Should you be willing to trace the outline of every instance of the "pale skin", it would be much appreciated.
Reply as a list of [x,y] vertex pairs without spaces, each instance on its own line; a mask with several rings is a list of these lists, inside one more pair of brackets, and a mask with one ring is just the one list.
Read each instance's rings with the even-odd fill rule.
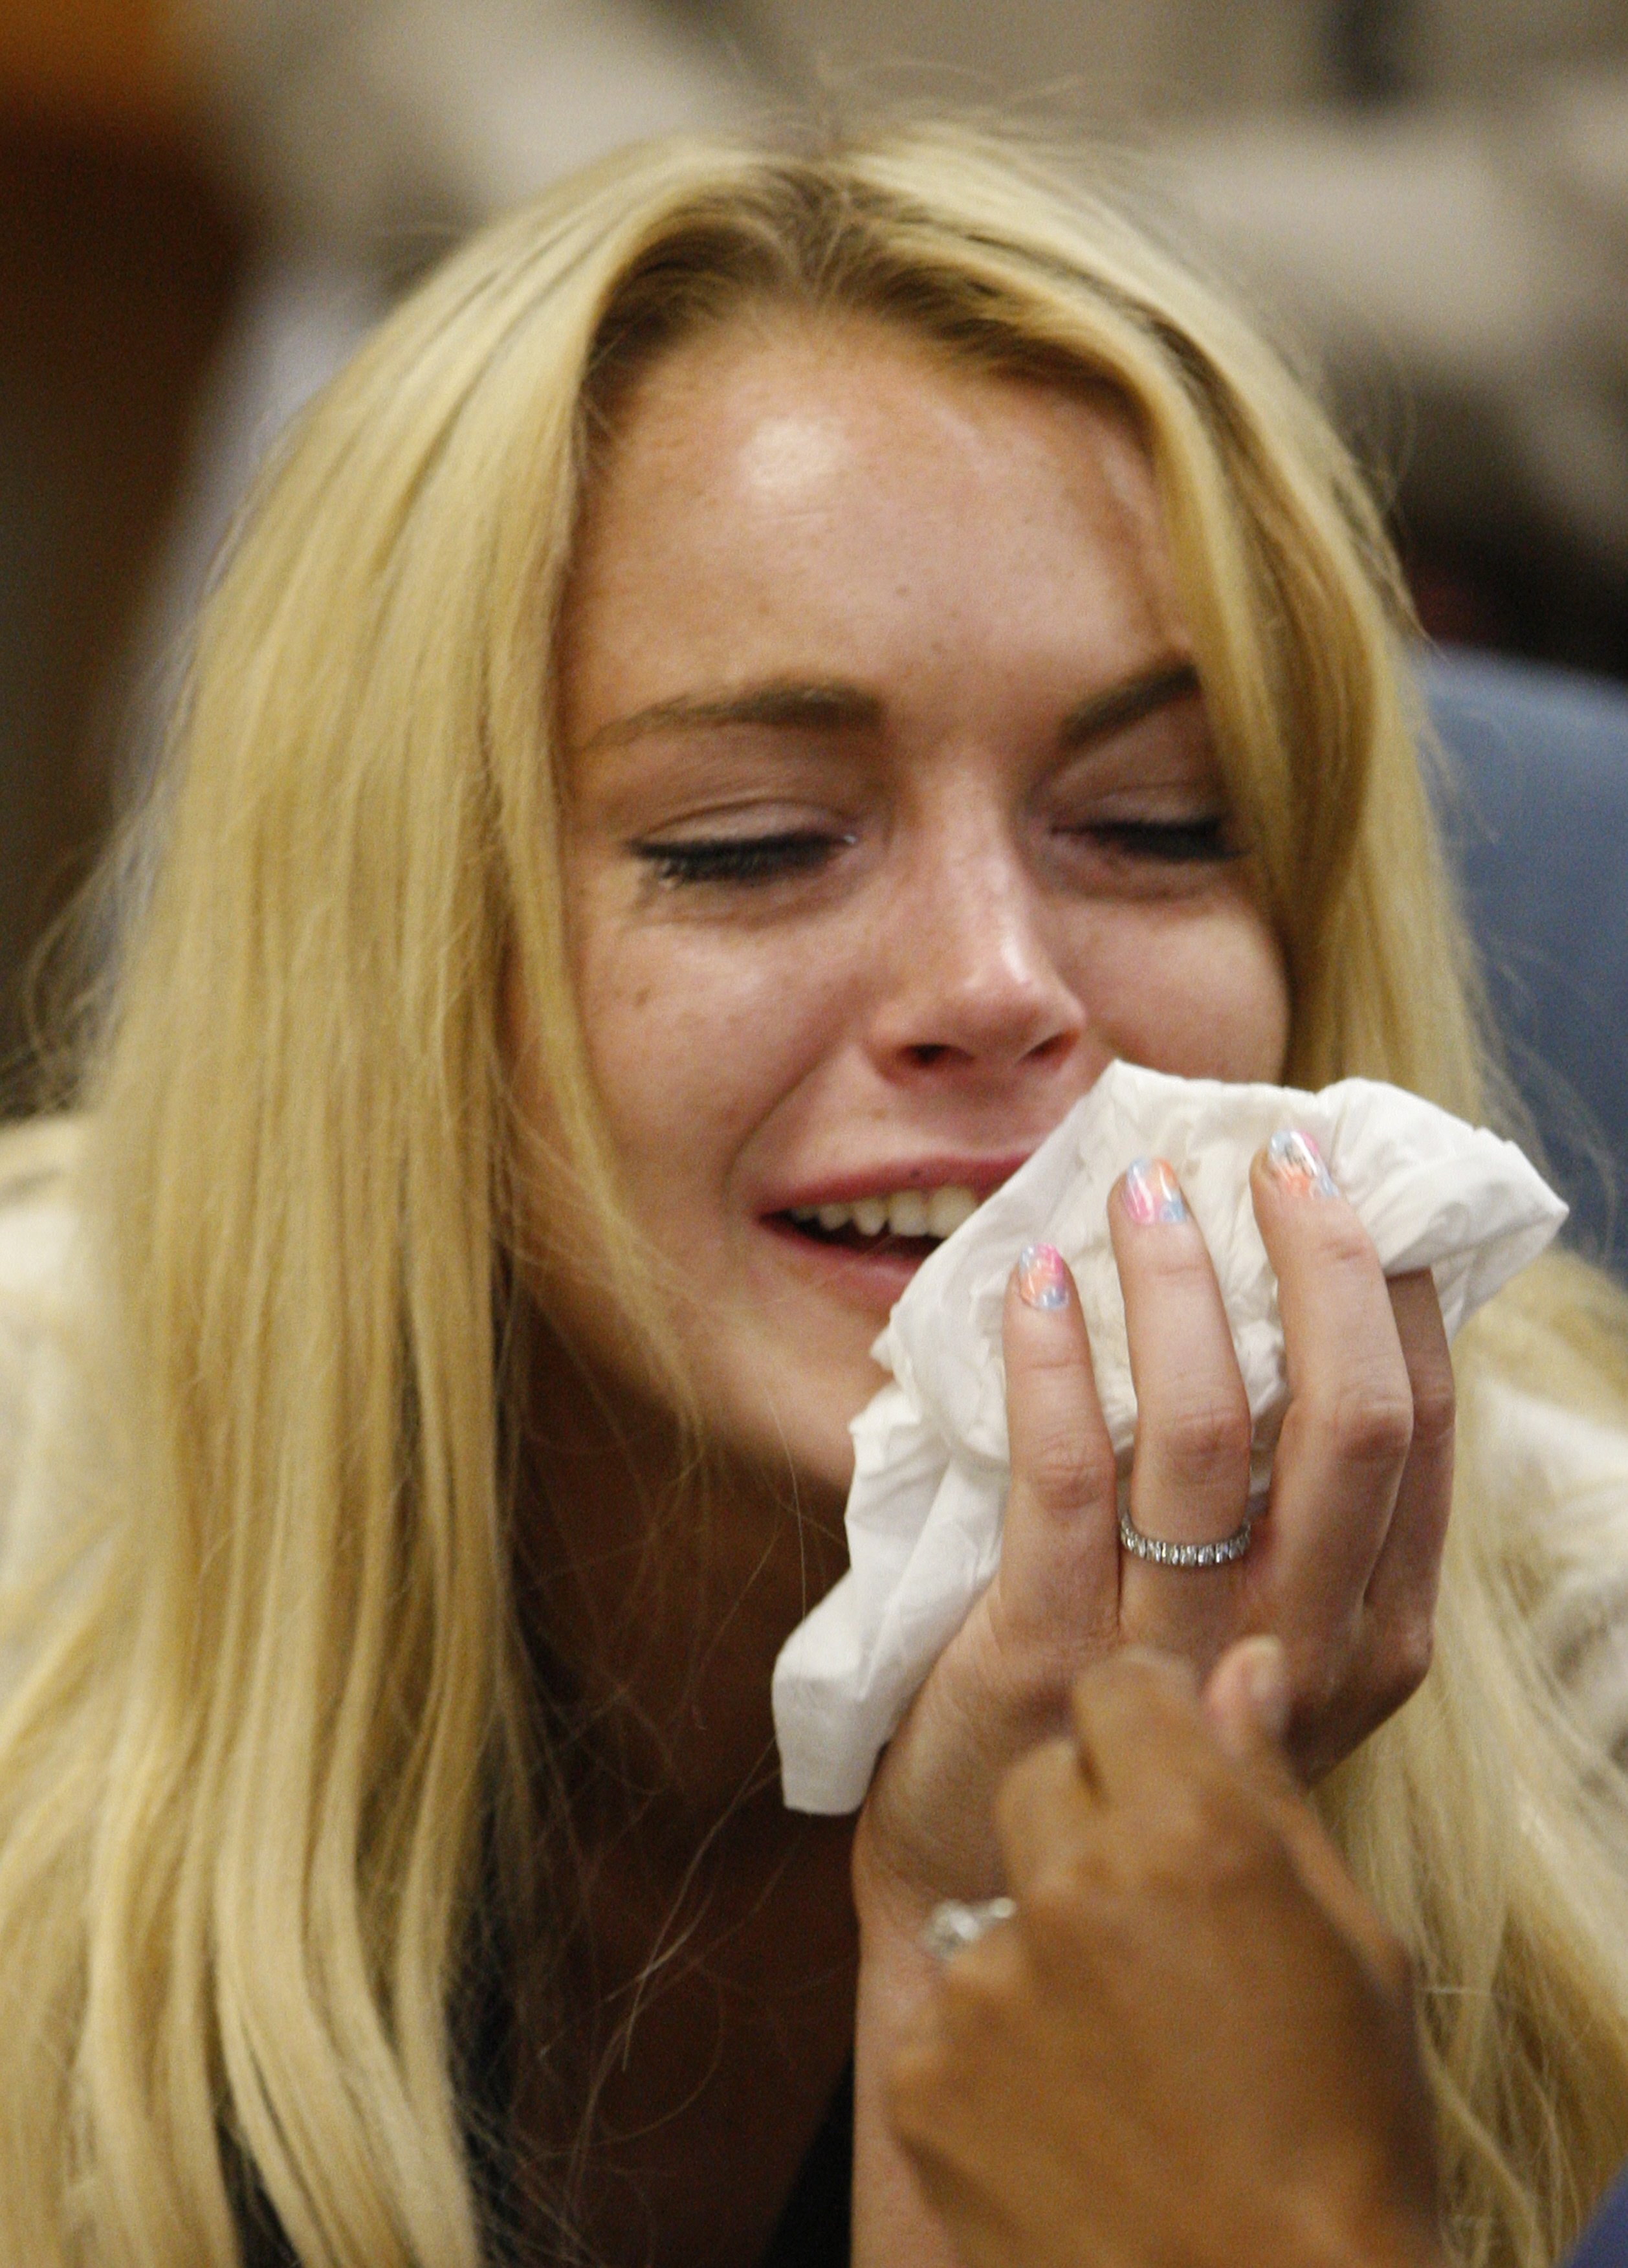
[[[1208,1663],[1240,1632],[1272,1629],[1286,1649],[1296,1761],[1325,1770],[1405,1697],[1424,1674],[1451,1474],[1451,1371],[1429,1282],[1386,1283],[1355,1216],[1256,1174],[1256,1209],[1281,1286],[1293,1398],[1264,1531],[1238,1567],[1178,1574],[1120,1558],[1110,1457],[1076,1301],[1043,1312],[1009,1300],[1006,1349],[1014,1469],[1000,1577],[932,1673],[882,1763],[859,1823],[796,1821],[778,1807],[768,1709],[769,1672],[782,1638],[838,1570],[851,1418],[881,1382],[867,1349],[920,1254],[800,1234],[792,1208],[956,1182],[983,1193],[1015,1168],[1116,1056],[1192,1076],[1277,1079],[1290,1034],[1283,961],[1227,809],[1145,454],[1110,401],[968,372],[878,321],[768,313],[679,346],[636,389],[592,487],[563,633],[560,729],[569,755],[566,875],[575,976],[593,1067],[631,1208],[674,1292],[706,1418],[733,1463],[728,1502],[704,1535],[664,1536],[655,1589],[634,1583],[673,1443],[628,1367],[593,1284],[537,1263],[539,1295],[576,1361],[540,1371],[536,1424],[557,1481],[532,1543],[532,1594],[556,1674],[601,1710],[615,1756],[581,1830],[594,1878],[595,1989],[622,2010],[659,1940],[688,1947],[651,1984],[600,2100],[621,2154],[586,2200],[609,2257],[652,2240],[657,2261],[752,2262],[760,2255],[843,2061],[856,2055],[855,2261],[930,2265],[954,2255],[888,2124],[882,2079],[930,1982],[916,1936],[933,1903],[999,1885],[995,1787],[1033,1742],[1062,1729],[1079,1670],[1134,1639]],[[1138,1224],[1115,1197],[1112,1220],[1142,1411],[1133,1491],[1139,1524],[1172,1537],[1227,1533],[1246,1500],[1248,1416],[1203,1239],[1190,1224]],[[521,1095],[543,1116],[515,995],[508,1012]]]

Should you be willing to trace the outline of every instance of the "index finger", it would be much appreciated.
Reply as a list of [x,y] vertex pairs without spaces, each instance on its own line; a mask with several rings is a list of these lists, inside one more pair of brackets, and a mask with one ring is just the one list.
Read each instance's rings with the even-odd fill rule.
[[1093,1847],[1116,1806],[1157,1804],[1160,1791],[1180,1790],[1203,1749],[1204,1771],[1224,1778],[1227,1764],[1201,1706],[1196,1677],[1184,1659],[1128,1646],[1093,1665],[1074,1682],[1071,1702],[1073,1735],[1042,1742],[1006,1775],[998,1793],[996,1811],[1006,1881],[1020,1900],[1042,1875],[1069,1867]]
[[1125,1647],[1083,1673],[1072,1688],[1072,1713],[1081,1773],[1101,1805],[1159,1811],[1192,1785],[1219,1786],[1228,1779],[1227,1763],[1201,1705],[1197,1678],[1185,1659],[1139,1647]]

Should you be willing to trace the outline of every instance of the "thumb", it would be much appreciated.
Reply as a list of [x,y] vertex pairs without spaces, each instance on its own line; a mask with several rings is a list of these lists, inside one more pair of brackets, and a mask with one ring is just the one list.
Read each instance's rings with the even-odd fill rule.
[[1293,1698],[1285,1650],[1277,1638],[1263,1634],[1237,1641],[1218,1661],[1204,1690],[1203,1705],[1220,1743],[1264,1800],[1284,1837],[1305,1886],[1343,1935],[1356,1948],[1389,1988],[1397,1984],[1400,1955],[1395,1941],[1359,1889],[1305,1797],[1281,1746],[1290,1720]]
[[1213,1668],[1204,1690],[1204,1707],[1226,1751],[1241,1764],[1261,1763],[1280,1749],[1290,1719],[1292,1698],[1285,1652],[1278,1639],[1267,1634],[1243,1638],[1228,1648]]

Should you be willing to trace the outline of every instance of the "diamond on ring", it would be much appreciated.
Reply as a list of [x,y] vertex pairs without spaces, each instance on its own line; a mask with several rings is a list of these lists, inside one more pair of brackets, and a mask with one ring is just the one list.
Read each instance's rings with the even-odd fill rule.
[[1253,1524],[1253,1516],[1247,1516],[1240,1527],[1225,1537],[1204,1543],[1179,1543],[1147,1535],[1135,1527],[1127,1513],[1122,1511],[1119,1517],[1119,1535],[1123,1547],[1141,1560],[1160,1565],[1185,1568],[1201,1568],[1232,1563],[1241,1557],[1249,1547]]
[[920,1940],[923,1949],[941,1962],[979,1940],[990,1929],[1013,1918],[1017,1908],[1010,1896],[1001,1896],[970,1904],[953,1900],[941,1902],[934,1909],[922,1932]]

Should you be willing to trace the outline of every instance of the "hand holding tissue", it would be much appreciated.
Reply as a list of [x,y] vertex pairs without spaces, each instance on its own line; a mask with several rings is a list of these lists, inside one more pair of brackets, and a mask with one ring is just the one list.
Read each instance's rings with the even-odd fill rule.
[[1060,1249],[1077,1279],[1099,1398],[1123,1480],[1130,1469],[1137,1419],[1123,1301],[1109,1233],[1106,1202],[1116,1180],[1137,1157],[1160,1156],[1172,1164],[1213,1262],[1254,1425],[1252,1500],[1263,1499],[1288,1392],[1276,1284],[1254,1216],[1249,1178],[1253,1154],[1277,1132],[1307,1130],[1372,1238],[1386,1275],[1432,1269],[1448,1336],[1552,1240],[1567,1210],[1514,1145],[1391,1086],[1353,1078],[1315,1094],[1266,1086],[1188,1080],[1116,1062],[1012,1179],[923,1263],[873,1350],[891,1379],[852,1424],[857,1463],[846,1513],[850,1571],[792,1632],[775,1665],[773,1700],[785,1803],[793,1810],[835,1815],[862,1803],[879,1756],[937,1657],[995,1574],[1009,1476],[1001,1335],[1006,1280],[1021,1249],[1042,1241]]

